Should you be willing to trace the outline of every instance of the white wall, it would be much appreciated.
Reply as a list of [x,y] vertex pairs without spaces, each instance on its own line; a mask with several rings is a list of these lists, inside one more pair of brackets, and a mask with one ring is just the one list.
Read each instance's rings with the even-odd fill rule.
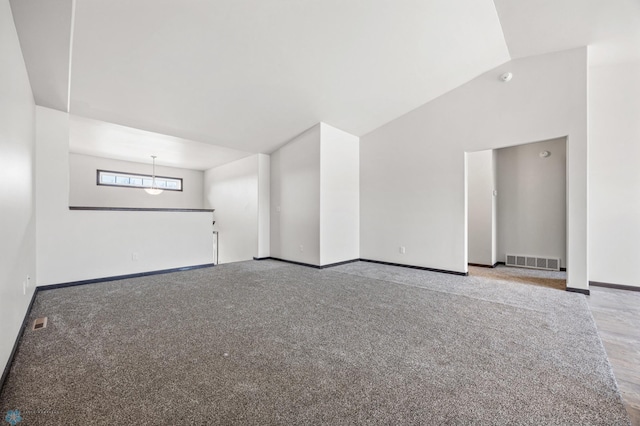
[[41,107],[36,107],[36,120],[37,277],[38,285],[44,285],[211,263],[213,259],[211,224],[211,213],[157,212],[70,211],[68,207],[69,193],[69,114]]
[[589,184],[590,204],[589,215],[590,271],[589,280],[633,286],[640,286],[640,271],[636,263],[640,257],[640,73],[640,64],[618,64],[610,66],[598,67],[589,70],[589,87],[590,177]]
[[[498,249],[497,246],[498,245],[497,236],[498,225],[497,212],[498,208],[497,203],[497,195],[492,196],[492,258],[493,264],[499,261],[497,254]],[[492,186],[497,192],[497,150],[491,150],[492,154]]]
[[496,262],[495,237],[496,230],[494,226],[495,219],[494,200],[495,180],[494,151],[489,150],[467,153],[468,206],[468,262],[483,265],[492,265]]
[[156,176],[183,178],[183,191],[166,191],[158,195],[150,195],[140,189],[96,185],[96,173],[98,169],[128,173],[151,174],[152,170],[151,161],[147,164],[127,161],[116,160],[73,153],[69,153],[70,175],[69,206],[115,207],[158,208],[170,208],[203,209],[203,181],[204,175],[202,171],[160,166],[156,166]]
[[271,214],[270,218],[271,224],[270,252],[272,257],[320,266],[320,123],[303,133],[276,151],[271,154]]
[[[463,272],[467,271],[465,188],[465,152],[476,151],[556,138],[568,135],[568,263],[572,264],[568,272],[568,287],[588,289],[587,245],[587,48],[571,50],[510,61],[427,104],[362,137],[360,146],[361,154],[361,240],[360,257],[365,258]],[[499,75],[506,71],[514,73],[513,81],[507,83],[500,82]],[[399,254],[398,246],[406,246],[406,254]]]
[[258,247],[257,258],[270,257],[270,211],[271,207],[270,202],[270,155],[258,154],[258,243]]
[[325,265],[359,258],[359,138],[321,122],[320,175],[320,264]]
[[[0,188],[0,371],[8,361],[35,288],[36,276],[34,177],[35,108],[34,101],[8,0],[2,0],[0,4],[0,57],[3,61],[0,70],[0,179],[3,183]],[[23,293],[23,284],[28,276],[32,277],[30,287]]]
[[[497,150],[498,206],[497,216],[498,230],[498,260],[504,262],[506,253],[545,257],[553,257],[560,258],[561,267],[567,267],[566,258],[566,142],[564,138],[554,140],[511,147]],[[552,154],[546,158],[542,158],[538,155],[544,151],[548,151]]]
[[320,122],[271,154],[271,256],[278,258],[320,266],[359,258],[359,138]]
[[216,222],[214,229],[219,232],[218,248],[219,263],[227,263],[251,259],[258,254],[258,195],[259,190],[258,179],[259,155],[254,155],[205,171],[205,207],[215,209],[214,218]]

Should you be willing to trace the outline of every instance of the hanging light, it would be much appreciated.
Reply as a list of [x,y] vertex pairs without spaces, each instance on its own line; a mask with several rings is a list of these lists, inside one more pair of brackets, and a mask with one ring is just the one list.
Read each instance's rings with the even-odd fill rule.
[[162,194],[163,190],[158,188],[156,184],[155,177],[155,161],[156,157],[157,156],[153,155],[151,157],[153,162],[152,183],[150,188],[144,188],[144,189],[148,194],[155,195]]

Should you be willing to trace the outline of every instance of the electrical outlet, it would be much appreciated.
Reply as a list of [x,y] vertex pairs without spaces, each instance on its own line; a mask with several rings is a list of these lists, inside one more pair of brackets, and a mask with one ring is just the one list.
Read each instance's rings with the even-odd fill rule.
[[304,246],[302,245],[299,246],[300,252],[303,252],[304,250]]
[[400,246],[399,249],[400,254],[404,254],[406,253],[406,249],[405,246]]
[[133,252],[132,255],[132,261],[138,261],[139,257],[139,256],[138,252]]

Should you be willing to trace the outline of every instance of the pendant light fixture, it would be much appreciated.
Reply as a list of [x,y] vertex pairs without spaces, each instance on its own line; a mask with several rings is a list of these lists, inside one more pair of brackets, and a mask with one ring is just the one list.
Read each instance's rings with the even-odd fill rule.
[[156,184],[155,175],[155,161],[156,157],[157,156],[153,155],[151,157],[153,162],[152,183],[150,188],[144,188],[144,189],[148,194],[152,195],[156,195],[160,194],[164,191],[163,190],[158,188]]

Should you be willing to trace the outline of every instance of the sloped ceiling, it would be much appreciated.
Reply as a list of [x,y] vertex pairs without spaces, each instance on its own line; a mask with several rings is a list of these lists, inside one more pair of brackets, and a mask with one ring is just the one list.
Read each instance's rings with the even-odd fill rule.
[[640,2],[636,0],[444,0],[267,0],[81,0],[10,0],[37,104],[71,112],[75,115],[198,142],[231,148],[243,152],[270,152],[321,120],[359,137],[510,59],[588,45],[591,59],[599,64],[640,59]]
[[494,0],[498,11],[511,56],[517,58],[585,46],[589,46],[589,66],[595,66],[616,63],[640,62],[640,0],[528,0],[524,1],[506,0]]
[[14,0],[10,3],[21,46],[35,101],[37,105],[64,111],[68,111],[70,48],[73,8],[72,0]]
[[[387,0],[301,0],[218,0],[214,1],[172,0],[84,0],[75,2],[70,79],[70,112],[75,115],[250,152],[269,152],[321,120],[356,135],[362,135],[510,59],[492,0],[404,0],[391,2]],[[16,21],[23,48],[42,41],[35,54],[45,48],[68,57],[69,25],[34,33],[25,25],[38,26],[49,19],[34,7],[22,14],[22,3],[43,4],[42,0],[12,0]],[[39,91],[40,84],[64,93],[63,81],[47,79],[47,72],[59,65],[37,59],[28,63],[41,104],[62,109],[59,102],[51,102],[48,90]],[[60,13],[67,12],[72,1],[55,0]]]

